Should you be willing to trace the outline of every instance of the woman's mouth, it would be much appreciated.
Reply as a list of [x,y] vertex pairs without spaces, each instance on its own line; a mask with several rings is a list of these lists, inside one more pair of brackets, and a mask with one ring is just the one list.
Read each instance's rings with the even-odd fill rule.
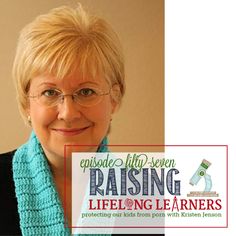
[[78,128],[53,128],[52,130],[63,136],[74,136],[80,134],[88,129],[91,126],[86,126],[88,127]]

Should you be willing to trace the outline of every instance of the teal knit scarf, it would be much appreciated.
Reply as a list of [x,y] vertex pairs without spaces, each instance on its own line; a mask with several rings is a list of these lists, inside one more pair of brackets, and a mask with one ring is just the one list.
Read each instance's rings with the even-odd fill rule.
[[[18,203],[18,209],[20,220],[20,227],[23,235],[28,236],[38,235],[51,236],[65,236],[70,235],[69,229],[64,227],[65,220],[63,210],[53,179],[50,168],[46,159],[42,147],[33,131],[28,142],[20,147],[16,152],[13,158],[13,179],[14,179],[16,195]],[[104,139],[98,151],[100,152],[104,152],[108,151],[106,146],[107,142],[107,138]]]

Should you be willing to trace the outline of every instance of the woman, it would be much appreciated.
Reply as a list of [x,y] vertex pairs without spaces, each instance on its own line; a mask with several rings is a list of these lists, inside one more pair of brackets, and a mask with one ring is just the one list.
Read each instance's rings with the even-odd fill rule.
[[63,192],[63,177],[64,146],[70,144],[83,144],[77,151],[106,151],[106,140],[113,114],[118,108],[124,93],[124,64],[120,44],[118,38],[112,29],[104,20],[87,14],[80,5],[75,9],[63,6],[52,10],[47,15],[41,15],[23,29],[20,35],[13,70],[13,76],[15,81],[19,108],[23,118],[31,126],[33,131],[28,141],[15,151],[4,154],[0,157],[1,210],[0,229],[0,234],[16,235],[20,234],[27,235],[69,235],[69,230],[63,226],[66,221],[69,225],[71,220],[70,211],[64,216]]

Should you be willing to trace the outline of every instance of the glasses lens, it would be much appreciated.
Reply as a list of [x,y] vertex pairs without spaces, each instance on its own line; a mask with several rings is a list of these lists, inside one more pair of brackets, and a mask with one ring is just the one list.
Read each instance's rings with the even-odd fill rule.
[[40,91],[38,96],[38,100],[41,105],[46,106],[53,106],[57,105],[60,100],[61,100],[62,96],[61,92],[57,90],[53,89],[49,89],[41,91]]
[[56,106],[59,102],[61,99],[61,97],[60,96],[56,97],[42,97],[42,95],[39,99],[39,102],[44,106],[53,107],[51,106]]
[[83,106],[91,106],[95,105],[101,101],[103,93],[102,92],[99,88],[91,87],[85,87],[87,88],[82,88],[76,91],[73,96],[74,96],[74,100],[78,103]]

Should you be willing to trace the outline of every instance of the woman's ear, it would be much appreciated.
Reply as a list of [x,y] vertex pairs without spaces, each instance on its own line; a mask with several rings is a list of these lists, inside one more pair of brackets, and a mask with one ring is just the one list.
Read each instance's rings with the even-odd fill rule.
[[112,109],[112,113],[116,112],[119,108],[120,107],[121,95],[120,86],[117,84],[116,84],[112,86],[111,91]]
[[30,115],[30,105],[28,100],[27,103],[24,108],[24,112],[26,116],[26,117]]
[[26,124],[30,126],[31,126],[31,122],[30,109],[30,105],[28,100],[27,103],[25,107],[24,108],[24,113],[23,111],[24,115],[25,119],[24,119]]

